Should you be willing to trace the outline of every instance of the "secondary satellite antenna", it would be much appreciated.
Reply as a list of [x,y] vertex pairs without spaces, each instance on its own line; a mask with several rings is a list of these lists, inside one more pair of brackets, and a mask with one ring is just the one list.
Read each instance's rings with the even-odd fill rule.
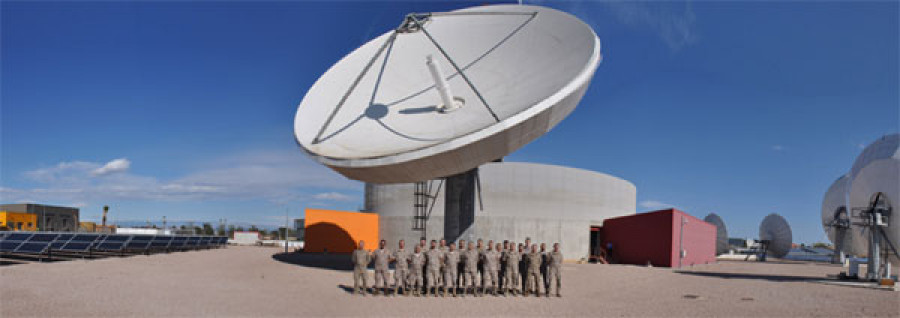
[[374,183],[413,183],[467,173],[482,164],[499,159],[546,133],[572,112],[585,92],[596,69],[601,61],[600,42],[591,27],[570,14],[544,7],[524,5],[496,5],[475,7],[449,12],[409,13],[396,28],[368,42],[344,57],[323,74],[309,90],[298,107],[294,123],[295,138],[302,149],[315,160],[351,179]]
[[790,250],[792,246],[792,232],[790,227],[786,220],[781,216],[773,213],[765,217],[761,223],[759,229],[759,238],[760,242],[763,247],[762,255],[760,260],[765,260],[765,256],[770,255],[779,258],[784,257]]
[[723,220],[718,215],[714,213],[709,213],[704,219],[705,222],[715,225],[717,230],[716,241],[716,255],[721,255],[727,253],[729,249],[728,238],[726,226]]

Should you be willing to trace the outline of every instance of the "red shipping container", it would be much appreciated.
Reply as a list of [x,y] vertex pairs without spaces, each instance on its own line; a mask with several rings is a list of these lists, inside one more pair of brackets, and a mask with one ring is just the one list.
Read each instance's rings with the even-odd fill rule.
[[654,266],[667,267],[677,267],[713,263],[717,260],[715,256],[716,226],[676,209],[663,210],[607,219],[603,223],[602,234],[603,248],[612,243],[612,258],[615,263],[642,265],[650,264]]

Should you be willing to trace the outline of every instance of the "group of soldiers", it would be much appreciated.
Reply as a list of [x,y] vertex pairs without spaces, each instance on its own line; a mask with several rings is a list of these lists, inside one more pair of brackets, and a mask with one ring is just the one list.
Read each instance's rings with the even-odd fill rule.
[[449,295],[463,297],[470,293],[475,296],[482,296],[489,292],[494,295],[530,295],[541,296],[542,285],[545,297],[550,297],[550,290],[555,281],[556,296],[560,297],[561,277],[560,270],[563,259],[559,243],[554,243],[552,251],[547,251],[544,242],[539,247],[528,238],[524,243],[504,242],[495,244],[491,239],[485,248],[482,239],[467,244],[464,239],[455,244],[432,240],[428,248],[425,238],[410,251],[406,251],[404,239],[398,242],[398,248],[393,251],[386,249],[386,240],[381,240],[378,248],[370,253],[364,249],[365,241],[360,241],[351,258],[354,265],[354,292],[364,295],[368,289],[367,280],[367,266],[374,261],[374,275],[373,294],[389,294],[390,263],[394,263],[393,282],[393,295],[422,296],[432,295],[445,297]]

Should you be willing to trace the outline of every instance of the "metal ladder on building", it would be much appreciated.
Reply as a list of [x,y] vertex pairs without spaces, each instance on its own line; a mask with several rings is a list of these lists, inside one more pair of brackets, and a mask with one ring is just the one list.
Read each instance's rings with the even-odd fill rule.
[[443,180],[441,180],[433,194],[432,193],[434,179],[428,181],[416,182],[414,185],[414,210],[412,230],[421,232],[421,238],[427,237],[427,223],[434,206],[436,197],[440,190],[443,184]]

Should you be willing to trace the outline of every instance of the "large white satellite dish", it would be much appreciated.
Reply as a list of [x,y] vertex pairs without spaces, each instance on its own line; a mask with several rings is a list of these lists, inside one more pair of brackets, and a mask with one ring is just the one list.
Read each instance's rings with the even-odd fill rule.
[[596,69],[601,61],[600,42],[592,28],[570,14],[538,6],[510,5],[472,7],[450,12],[409,14],[397,29],[383,34],[350,53],[330,68],[309,90],[298,107],[294,124],[296,141],[311,157],[349,178],[374,183],[418,182],[462,173],[509,154],[547,132],[573,111],[585,92]]
[[721,217],[714,213],[709,213],[704,219],[704,221],[713,225],[716,226],[717,231],[716,240],[716,255],[721,255],[729,252],[729,247],[727,229],[725,224]]
[[781,216],[773,213],[765,217],[761,223],[759,229],[759,239],[768,243],[767,254],[779,258],[784,257],[790,251],[792,244],[792,232],[790,227],[786,220]]

